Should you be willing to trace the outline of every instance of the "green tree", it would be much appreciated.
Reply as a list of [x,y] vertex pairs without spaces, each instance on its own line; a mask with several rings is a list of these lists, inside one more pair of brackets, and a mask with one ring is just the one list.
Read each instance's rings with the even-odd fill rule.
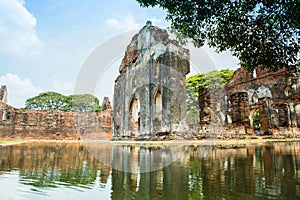
[[50,109],[57,110],[65,111],[80,112],[97,112],[101,110],[101,105],[100,107],[98,98],[93,95],[89,94],[78,94],[66,96],[55,92],[44,92],[34,97],[27,99],[25,105],[25,109],[42,110],[52,110]]
[[249,71],[253,71],[256,68],[268,68],[272,70],[276,70],[283,67],[294,67],[299,60],[299,55],[300,47],[299,43],[300,27],[300,0],[224,0],[216,1],[194,0],[177,1],[171,0],[137,0],[142,7],[159,6],[167,11],[167,20],[171,21],[171,30],[178,35],[179,40],[184,41],[188,38],[192,39],[193,43],[197,46],[201,46],[206,42],[210,47],[214,47],[219,51],[229,50],[240,60],[240,64]]
[[59,110],[64,110],[66,109],[67,101],[67,97],[61,94],[54,92],[52,92],[48,91],[50,92],[45,92],[41,93],[37,96],[27,99],[25,103],[25,109],[42,110],[52,110],[50,109]]
[[198,92],[201,87],[204,87],[216,89],[223,89],[225,85],[230,79],[234,73],[234,70],[226,69],[224,69],[219,71],[217,70],[212,71],[204,74],[197,74],[187,78],[186,81],[187,104],[187,108],[188,110],[187,115],[188,121],[192,122],[196,122],[197,121],[199,116],[198,111],[199,111],[198,102]]
[[101,106],[99,104],[99,99],[93,95],[89,94],[74,94],[76,95],[72,95],[68,96],[68,98],[67,111],[78,112],[98,112],[101,110]]
[[258,111],[256,111],[253,115],[253,126],[254,130],[260,130],[260,116]]

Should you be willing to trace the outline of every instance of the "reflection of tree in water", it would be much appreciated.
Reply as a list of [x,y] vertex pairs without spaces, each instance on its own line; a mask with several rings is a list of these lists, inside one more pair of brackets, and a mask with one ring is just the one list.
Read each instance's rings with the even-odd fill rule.
[[21,182],[24,184],[31,185],[38,187],[56,187],[61,184],[61,185],[68,186],[76,186],[85,187],[85,185],[92,184],[96,179],[97,173],[97,169],[87,169],[82,168],[76,169],[66,169],[58,170],[45,167],[44,169],[41,169],[33,171],[21,171],[20,174],[21,178]]
[[[117,199],[226,199],[300,199],[300,143],[289,143],[285,142],[267,145],[219,147],[187,146],[180,148],[181,154],[178,148],[171,150],[166,147],[150,147],[152,148],[121,145],[119,150],[97,143],[93,144],[97,147],[98,156],[102,155],[107,163],[113,158],[119,158],[118,165],[124,164],[127,169],[137,169],[141,166],[149,164],[151,160],[161,163],[161,157],[157,154],[150,153],[155,151],[163,153],[179,154],[180,158],[169,165],[146,173],[139,171],[133,173],[110,168],[110,166],[105,166],[98,161],[87,151],[86,147],[76,143],[25,144],[5,147],[0,147],[0,173],[13,170],[19,169],[21,183],[38,187],[48,187],[71,186],[91,188],[97,181],[101,181],[100,187],[105,187],[111,177],[111,199]],[[138,155],[139,149],[144,155]],[[125,152],[119,151],[122,148]],[[134,153],[132,156],[128,152]],[[145,163],[135,163],[139,161]]]
[[98,172],[101,174],[100,181],[105,181],[105,185],[108,178],[110,170],[105,166],[101,165],[95,158],[86,151],[84,147],[78,143],[57,144],[53,143],[48,144],[44,143],[36,144],[29,145],[17,145],[6,148],[0,148],[1,153],[0,171],[9,171],[18,167],[20,171],[20,181],[24,184],[40,187],[57,187],[58,185],[87,187],[87,185],[92,184],[96,180]]
[[300,149],[299,143],[278,143],[273,145],[257,146],[250,146],[239,148],[212,148],[210,152],[204,157],[198,156],[203,149],[199,148],[193,148],[190,153],[189,172],[189,177],[190,199],[253,199],[300,199]]

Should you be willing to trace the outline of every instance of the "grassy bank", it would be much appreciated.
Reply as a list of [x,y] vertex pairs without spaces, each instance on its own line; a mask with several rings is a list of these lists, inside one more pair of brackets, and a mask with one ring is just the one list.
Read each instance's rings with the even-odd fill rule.
[[219,139],[215,138],[198,140],[185,140],[153,141],[142,141],[126,140],[110,141],[111,144],[122,145],[138,145],[142,146],[155,145],[186,145],[207,146],[212,146],[241,145],[262,144],[266,143],[279,142],[300,142],[300,138],[273,138],[257,137],[254,139],[249,138],[245,139]]
[[24,142],[24,140],[0,140],[0,145],[8,145],[17,144],[23,142]]
[[84,144],[89,143],[102,143],[114,145],[128,145],[149,146],[153,146],[176,145],[183,145],[210,146],[243,145],[260,144],[276,142],[300,142],[300,138],[273,138],[257,137],[254,139],[249,138],[245,139],[215,139],[189,140],[177,140],[155,141],[147,141],[125,140],[110,141],[92,140],[79,140],[81,141],[75,140],[35,140],[31,139],[23,140],[0,140],[0,146],[4,146],[18,144],[26,142],[31,143],[80,143]]

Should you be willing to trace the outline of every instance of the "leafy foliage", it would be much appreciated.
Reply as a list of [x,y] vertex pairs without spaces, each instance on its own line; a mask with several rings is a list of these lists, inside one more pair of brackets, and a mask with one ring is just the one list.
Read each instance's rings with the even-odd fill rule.
[[80,112],[99,112],[101,109],[98,98],[93,95],[89,94],[75,94],[77,95],[72,95],[68,96],[68,100],[67,111]]
[[253,126],[254,130],[260,130],[260,116],[258,111],[256,111],[253,115]]
[[234,70],[226,69],[222,70],[219,70],[221,71],[216,70],[203,74],[197,74],[187,78],[186,81],[187,104],[188,112],[188,121],[193,122],[197,121],[199,116],[198,113],[199,110],[198,105],[198,92],[201,87],[204,87],[218,89],[222,89],[232,76],[234,72]]
[[272,70],[276,70],[282,67],[293,66],[299,61],[299,55],[300,47],[299,43],[300,27],[300,0],[287,0],[289,1],[277,0],[270,1],[264,0],[228,0],[214,1],[194,0],[176,1],[154,0],[137,0],[143,7],[158,6],[167,10],[167,20],[171,21],[171,28],[178,36],[181,41],[186,41],[186,38],[191,38],[193,42],[196,46],[202,46],[206,41],[209,46],[214,47],[219,51],[230,50],[240,60],[240,64],[245,68],[252,72],[256,67],[264,68],[268,68]]
[[299,75],[300,73],[300,62],[299,62],[294,65],[295,73]]
[[100,107],[98,98],[90,94],[78,94],[67,96],[54,92],[45,92],[43,93],[42,93],[37,96],[27,99],[25,105],[25,109],[42,110],[59,110],[63,111],[82,112],[97,112],[101,110],[101,107]]
[[44,92],[39,94],[38,96],[27,99],[25,103],[25,109],[44,110],[65,110],[67,103],[67,97],[61,94],[54,92],[49,92]]
[[216,70],[203,74],[197,74],[187,78],[186,81],[186,87],[188,98],[188,99],[192,99],[198,96],[198,92],[199,88],[204,87],[218,89],[222,89],[232,76],[234,72],[234,70],[226,69],[222,70],[219,70],[221,71]]

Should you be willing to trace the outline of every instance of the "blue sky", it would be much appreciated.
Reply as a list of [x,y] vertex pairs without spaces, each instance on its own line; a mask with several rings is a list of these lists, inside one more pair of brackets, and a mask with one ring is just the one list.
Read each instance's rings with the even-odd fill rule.
[[[158,8],[141,8],[135,0],[112,0],[108,1],[100,0],[89,0],[85,1],[73,0],[0,0],[0,85],[6,84],[8,87],[8,103],[13,106],[18,107],[23,107],[26,99],[45,91],[56,91],[65,94],[70,94],[74,92],[74,86],[79,73],[86,60],[95,49],[109,39],[132,30],[137,30],[141,28],[147,20],[151,20],[153,24],[163,28],[169,27],[169,23],[164,20],[166,15],[162,9]],[[210,71],[207,69],[224,68],[236,68],[238,61],[228,53],[216,54],[213,49],[204,47],[200,49],[191,48],[192,64],[198,67],[198,71]],[[112,93],[114,80],[118,74],[118,68],[121,57],[118,57],[111,65],[104,76],[99,82],[97,88],[93,93],[102,101],[104,96],[108,96],[112,99]],[[112,49],[120,47],[113,46]]]

